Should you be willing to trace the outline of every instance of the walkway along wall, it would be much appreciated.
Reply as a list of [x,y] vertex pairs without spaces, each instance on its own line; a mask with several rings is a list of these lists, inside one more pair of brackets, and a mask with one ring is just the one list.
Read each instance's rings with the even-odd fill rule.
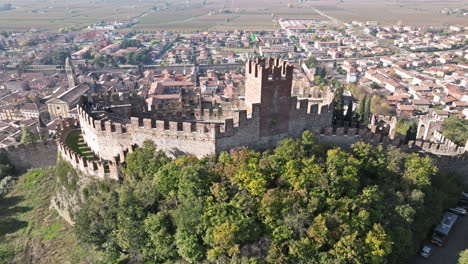
[[[110,160],[90,160],[69,148],[66,143],[66,139],[72,131],[80,131],[80,128],[75,120],[70,119],[61,121],[57,133],[58,137],[57,144],[58,152],[62,159],[67,161],[76,169],[87,175],[100,179],[111,178],[109,179],[119,180],[119,166],[121,165],[120,160],[124,160],[128,150],[123,151]],[[133,151],[133,146],[129,151]]]
[[79,123],[86,142],[96,155],[104,160],[111,160],[120,153],[129,149],[134,145],[140,145],[147,140],[152,140],[159,148],[171,156],[177,156],[185,154],[191,154],[200,157],[217,154],[238,146],[245,146],[259,150],[273,147],[281,140],[288,137],[298,137],[306,130],[311,130],[315,127],[322,128],[331,124],[332,110],[330,105],[322,105],[319,112],[319,105],[310,105],[306,99],[298,101],[294,96],[291,100],[291,109],[288,129],[285,133],[269,136],[261,136],[260,127],[259,104],[254,104],[251,116],[247,116],[247,110],[238,111],[238,117],[234,118],[239,121],[234,125],[234,119],[227,119],[221,122],[188,121],[174,121],[160,120],[132,117],[130,124],[125,124],[108,121],[97,120],[87,113],[82,106],[78,106]]

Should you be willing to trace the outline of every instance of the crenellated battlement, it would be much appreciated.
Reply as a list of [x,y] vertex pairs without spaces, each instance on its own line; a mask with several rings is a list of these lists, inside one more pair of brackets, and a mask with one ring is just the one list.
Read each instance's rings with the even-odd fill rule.
[[372,132],[371,130],[366,127],[361,128],[355,127],[350,127],[329,127],[325,128],[315,127],[310,130],[318,137],[319,143],[336,145],[342,148],[347,149],[353,144],[360,141],[376,146],[381,145],[385,147],[390,146],[403,146],[405,140],[404,136],[398,134],[393,138],[377,133]]
[[[95,154],[103,160],[111,162],[124,151],[135,145],[139,146],[146,140],[152,140],[158,148],[173,156],[185,154],[195,155],[199,157],[216,154],[238,146],[247,146],[253,149],[265,149],[274,147],[280,140],[289,137],[299,137],[304,130],[309,130],[313,127],[325,128],[331,125],[333,105],[329,104],[319,105],[307,100],[299,100],[291,95],[293,72],[293,66],[286,61],[275,58],[263,59],[259,58],[255,60],[249,60],[246,64],[246,94],[244,104],[228,109],[225,116],[220,105],[204,106],[202,104],[182,107],[176,111],[167,111],[163,108],[147,110],[147,107],[133,104],[132,100],[139,102],[133,95],[102,95],[91,98],[83,98],[81,103],[78,107],[78,118],[84,140]],[[129,104],[130,110],[121,104]]]
[[196,120],[221,120],[224,118],[223,113],[221,108],[213,108],[205,109],[207,108],[201,109],[197,108],[193,110],[193,114]]
[[137,133],[141,130],[145,130],[145,132],[155,131],[172,135],[175,132],[181,132],[193,136],[201,135],[213,137],[216,135],[214,131],[219,131],[222,125],[221,123],[217,123],[198,121],[172,121],[146,118],[136,117],[130,117],[130,124],[123,124],[107,120],[97,120],[87,113],[82,106],[78,106],[79,121],[81,125],[87,126],[87,130],[93,130],[93,132],[101,134],[105,133],[120,134]]
[[143,98],[140,96],[135,92],[126,92],[122,93],[101,93],[95,94],[91,96],[82,96],[80,99],[80,104],[84,104],[90,102],[100,102],[104,105],[114,105],[134,103],[136,101],[144,102]]
[[293,77],[293,73],[294,67],[287,62],[282,60],[278,58],[271,58],[271,57],[267,59],[265,58],[257,58],[254,60],[251,59],[247,61],[246,66],[246,76],[260,79],[265,82],[270,81],[291,80],[292,82]]
[[115,180],[119,179],[118,171],[117,167],[119,164],[107,161],[95,160],[90,160],[85,157],[74,151],[66,144],[67,138],[72,132],[81,130],[76,120],[70,119],[62,120],[57,131],[57,137],[58,135],[57,144],[58,152],[62,158],[70,163],[74,168],[79,170],[83,172],[87,175],[99,178],[99,179],[110,178]]
[[446,141],[441,143],[437,143],[426,141],[422,139],[417,139],[414,141],[408,141],[408,147],[414,151],[418,151],[437,155],[446,156],[455,156],[464,154],[466,151],[465,147],[458,146],[450,141]]

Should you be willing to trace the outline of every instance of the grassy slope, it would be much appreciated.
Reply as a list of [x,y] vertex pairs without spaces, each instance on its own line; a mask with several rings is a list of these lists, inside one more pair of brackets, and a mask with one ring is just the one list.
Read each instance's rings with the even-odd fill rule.
[[101,263],[105,261],[91,249],[82,247],[78,243],[72,227],[59,216],[54,209],[49,209],[51,196],[54,194],[56,181],[53,169],[47,170],[34,170],[20,177],[18,183],[6,197],[0,198],[0,264],[7,263]]

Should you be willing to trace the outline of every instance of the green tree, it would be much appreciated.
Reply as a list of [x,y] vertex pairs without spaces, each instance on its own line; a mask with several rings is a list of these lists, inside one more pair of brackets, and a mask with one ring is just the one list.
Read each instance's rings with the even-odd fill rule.
[[151,141],[145,141],[142,147],[138,148],[135,152],[128,154],[126,160],[125,177],[129,182],[134,183],[142,179],[147,178],[152,178],[157,173],[159,169],[170,161],[164,152],[156,150],[155,144]]
[[121,49],[125,49],[129,47],[141,47],[143,46],[141,42],[141,41],[134,39],[130,39],[126,38],[121,42],[120,47]]
[[107,192],[103,191],[99,191],[89,198],[86,203],[83,204],[76,217],[74,227],[80,241],[92,244],[100,248],[106,248],[111,246],[114,239],[112,232],[117,228],[117,220],[118,198],[117,193],[113,191]]
[[333,114],[335,122],[338,121],[342,121],[344,117],[344,87],[342,84],[338,84],[338,85],[335,92],[334,103],[334,110]]
[[353,157],[349,154],[339,149],[332,149],[327,152],[326,169],[328,178],[323,187],[323,191],[327,192],[329,196],[334,197],[338,197],[346,195],[352,196],[356,193],[359,186],[359,178],[358,171],[359,161]]
[[353,121],[353,103],[352,98],[349,103],[348,103],[346,115],[344,118],[344,120],[349,122]]
[[0,153],[0,180],[1,180],[7,176],[11,176],[15,174],[15,167],[11,162],[6,153]]
[[405,135],[407,140],[416,140],[417,128],[418,125],[416,121],[412,121],[406,118],[401,118],[403,119],[398,120],[397,127],[397,132],[403,135]]
[[317,66],[317,60],[314,56],[310,56],[305,63],[308,68],[311,69],[316,68]]
[[383,228],[380,224],[374,224],[372,229],[367,235],[365,239],[365,243],[369,250],[367,257],[369,261],[366,263],[385,263],[385,257],[391,253],[392,247],[392,243]]
[[366,96],[365,107],[364,111],[363,122],[366,124],[368,124],[372,114],[371,111],[371,98],[367,98]]
[[251,195],[257,196],[261,196],[267,190],[268,184],[268,175],[264,174],[259,166],[260,158],[260,154],[250,150],[243,148],[237,153],[233,159],[234,162],[229,165],[237,167],[235,174],[230,177],[231,183],[237,184],[240,188],[248,190]]
[[28,127],[24,126],[22,128],[21,143],[24,144],[29,144],[36,143],[37,141],[37,136],[32,132],[31,131]]
[[424,188],[428,187],[431,183],[431,178],[436,174],[438,170],[429,157],[420,157],[416,154],[412,154],[407,157],[405,164],[405,172],[403,175],[403,179],[409,184],[413,185],[418,188]]
[[176,251],[174,236],[172,233],[175,228],[173,227],[168,214],[160,212],[156,214],[152,214],[148,215],[144,222],[145,231],[148,235],[150,240],[149,245],[145,248],[144,253],[147,259],[150,259],[156,262],[162,262],[167,261],[173,259],[177,256]]
[[56,50],[53,50],[45,55],[40,61],[42,64],[51,65],[65,65],[65,61],[66,59],[69,55],[71,51],[70,49],[60,49]]
[[184,163],[176,161],[174,162],[170,162],[160,168],[157,172],[154,177],[154,185],[156,186],[156,190],[160,193],[165,196],[174,196],[177,194],[179,179],[180,167]]
[[[128,155],[122,183],[89,185],[83,191],[83,204],[75,219],[75,228],[80,242],[91,244],[113,256],[120,256],[133,263],[205,263],[258,263],[262,261],[277,263],[405,263],[415,251],[415,246],[439,220],[437,214],[457,200],[462,186],[455,176],[439,174],[431,159],[413,154],[406,154],[393,147],[386,149],[359,142],[351,146],[351,151],[319,145],[311,132],[305,131],[300,139],[284,139],[275,149],[259,153],[242,147],[221,153],[218,158],[210,157],[199,159],[193,156],[180,157],[174,160],[157,151],[154,144],[146,143]],[[56,170],[58,178],[69,178],[71,170]]]
[[175,240],[178,254],[186,261],[190,263],[195,263],[199,261],[204,255],[204,251],[202,246],[196,234],[187,230],[182,229],[184,228],[178,228],[175,236]]
[[345,235],[336,243],[330,253],[337,259],[339,263],[356,263],[354,264],[362,263],[366,263],[363,260],[363,254],[361,245],[362,243],[358,237],[358,232],[354,232],[353,234],[349,235]]
[[319,67],[317,70],[316,75],[320,76],[322,79],[326,78],[327,74],[325,67]]
[[208,260],[216,260],[221,254],[225,254],[229,256],[236,255],[240,253],[239,244],[236,243],[236,234],[239,230],[239,227],[234,223],[227,221],[219,225],[214,228],[213,235],[214,244],[216,245],[214,248],[208,251]]
[[458,264],[468,264],[468,250],[464,250],[460,253],[459,257],[458,262]]
[[468,120],[461,119],[454,115],[451,115],[450,117],[444,120],[443,127],[443,135],[445,136],[453,142],[460,146],[465,146],[465,145],[468,141]]
[[96,56],[92,59],[91,63],[96,66],[101,67],[105,66],[105,60],[103,56]]
[[367,98],[367,96],[363,96],[359,102],[358,108],[356,113],[357,119],[357,121],[361,123],[365,123],[365,114],[366,116],[365,110]]

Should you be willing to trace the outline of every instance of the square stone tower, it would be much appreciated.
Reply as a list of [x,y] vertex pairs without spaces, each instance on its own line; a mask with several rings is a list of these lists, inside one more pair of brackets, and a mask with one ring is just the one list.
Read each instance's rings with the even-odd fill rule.
[[289,130],[289,123],[291,104],[291,93],[294,67],[286,62],[276,58],[270,58],[267,60],[264,58],[258,58],[254,61],[250,60],[246,63],[246,76],[245,101],[247,108],[248,114],[252,114],[252,104],[260,104],[260,126],[259,130],[262,137],[278,135],[283,134],[287,134]]

